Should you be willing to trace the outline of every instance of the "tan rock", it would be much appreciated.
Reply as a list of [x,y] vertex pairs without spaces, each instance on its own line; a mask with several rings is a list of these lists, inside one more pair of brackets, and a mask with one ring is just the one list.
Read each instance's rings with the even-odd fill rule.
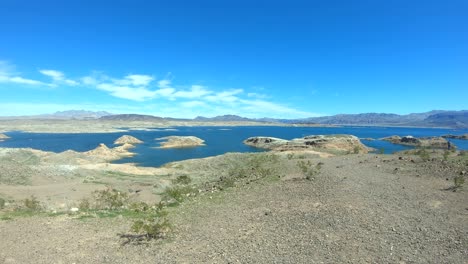
[[278,151],[308,151],[312,150],[321,151],[328,151],[346,153],[368,153],[369,149],[356,137],[352,135],[311,135],[313,136],[308,136],[291,140],[287,140],[269,137],[252,137],[245,140],[244,144],[255,147]]
[[193,136],[170,136],[166,137],[156,139],[158,140],[167,140],[161,143],[160,149],[161,148],[177,148],[192,147],[201,146],[205,145],[203,140],[197,137]]
[[132,136],[126,135],[124,135],[118,138],[118,139],[114,141],[114,144],[118,145],[129,144],[140,144],[144,142]]

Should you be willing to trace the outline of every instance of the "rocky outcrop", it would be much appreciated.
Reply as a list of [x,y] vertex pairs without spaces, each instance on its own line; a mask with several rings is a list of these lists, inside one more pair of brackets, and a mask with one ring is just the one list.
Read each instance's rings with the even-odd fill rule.
[[453,135],[449,134],[448,135],[444,135],[441,137],[446,138],[455,139],[468,140],[468,134],[457,135]]
[[[442,137],[424,137],[418,138],[411,136],[406,136],[402,137],[398,136],[392,136],[388,137],[382,138],[380,139],[386,141],[396,144],[411,146],[418,147],[441,148],[445,148],[445,149],[449,147],[449,142],[445,139]],[[452,144],[450,144],[450,147],[456,147]]]
[[160,148],[177,148],[192,147],[201,146],[205,145],[203,140],[197,137],[193,136],[169,136],[167,137],[158,138],[155,140],[164,140],[166,141],[159,143],[161,144]]
[[108,161],[120,159],[120,158],[134,155],[134,153],[128,151],[128,149],[135,147],[134,146],[130,144],[125,144],[121,146],[113,148],[108,148],[105,144],[101,143],[98,147],[92,150],[85,152],[82,153],[86,155],[86,156],[90,156]]
[[302,151],[311,150],[337,153],[367,153],[370,149],[361,143],[361,141],[356,137],[352,135],[312,135],[301,138],[297,138],[292,140],[288,140],[270,137],[252,137],[245,140],[244,144],[255,147],[277,151]]
[[118,145],[129,144],[140,144],[144,142],[132,136],[126,135],[124,135],[118,138],[118,139],[114,141],[114,144]]
[[4,134],[1,134],[0,132],[0,141],[2,141],[6,139],[7,139],[11,138],[9,137]]

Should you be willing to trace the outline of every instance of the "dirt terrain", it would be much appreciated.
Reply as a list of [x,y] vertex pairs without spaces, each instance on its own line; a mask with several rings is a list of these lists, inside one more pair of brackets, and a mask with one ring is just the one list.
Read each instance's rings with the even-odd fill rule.
[[[125,244],[118,234],[128,233],[133,219],[122,214],[111,217],[85,217],[79,212],[75,213],[3,217],[0,223],[0,262],[5,263],[468,263],[468,197],[466,184],[454,191],[454,178],[467,173],[468,164],[466,156],[451,155],[446,162],[438,153],[430,153],[431,159],[424,162],[421,157],[407,154],[391,155],[357,154],[324,158],[314,154],[300,153],[279,153],[272,156],[268,154],[230,154],[198,160],[183,161],[167,165],[168,178],[189,173],[193,185],[202,186],[198,195],[183,202],[177,206],[167,208],[173,230],[167,237],[141,244]],[[257,171],[249,166],[254,157],[268,165],[260,170],[269,174],[263,178],[250,178]],[[230,175],[245,164],[240,174],[247,174],[229,185],[218,185],[226,180],[223,175]],[[127,175],[129,183],[132,176]]]

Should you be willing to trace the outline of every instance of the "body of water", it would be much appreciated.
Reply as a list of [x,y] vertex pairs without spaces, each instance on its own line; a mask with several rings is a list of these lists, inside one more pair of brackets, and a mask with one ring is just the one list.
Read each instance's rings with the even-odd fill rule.
[[[145,142],[138,145],[130,151],[137,153],[134,157],[126,158],[114,162],[117,163],[136,163],[142,166],[160,166],[168,162],[219,155],[229,152],[258,152],[262,150],[247,146],[242,143],[246,138],[256,136],[266,136],[290,139],[311,135],[330,134],[350,134],[359,137],[365,145],[378,149],[384,149],[386,154],[411,148],[379,140],[364,140],[364,138],[371,138],[375,139],[395,135],[404,136],[411,135],[416,137],[437,136],[448,134],[461,134],[468,133],[468,129],[461,130],[451,129],[421,128],[373,127],[275,127],[261,126],[255,127],[250,126],[246,127],[178,127],[167,129],[156,129],[152,131],[134,131],[114,133],[72,134],[38,133],[9,132],[4,134],[12,137],[0,143],[0,147],[21,148],[32,148],[46,151],[61,152],[69,149],[79,151],[86,151],[96,148],[101,142],[110,147],[114,147],[113,142],[122,135],[131,135]],[[158,149],[159,141],[154,139],[171,135],[180,136],[195,136],[205,140],[206,146],[190,148],[168,149]],[[449,140],[456,145],[459,149],[468,150],[468,140]]]

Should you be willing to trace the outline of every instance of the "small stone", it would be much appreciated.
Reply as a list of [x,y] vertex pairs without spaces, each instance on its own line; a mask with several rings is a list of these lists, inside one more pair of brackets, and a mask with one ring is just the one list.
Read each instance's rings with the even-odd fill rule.
[[79,208],[75,207],[74,207],[70,209],[70,212],[74,212],[72,213],[77,212],[79,211]]

